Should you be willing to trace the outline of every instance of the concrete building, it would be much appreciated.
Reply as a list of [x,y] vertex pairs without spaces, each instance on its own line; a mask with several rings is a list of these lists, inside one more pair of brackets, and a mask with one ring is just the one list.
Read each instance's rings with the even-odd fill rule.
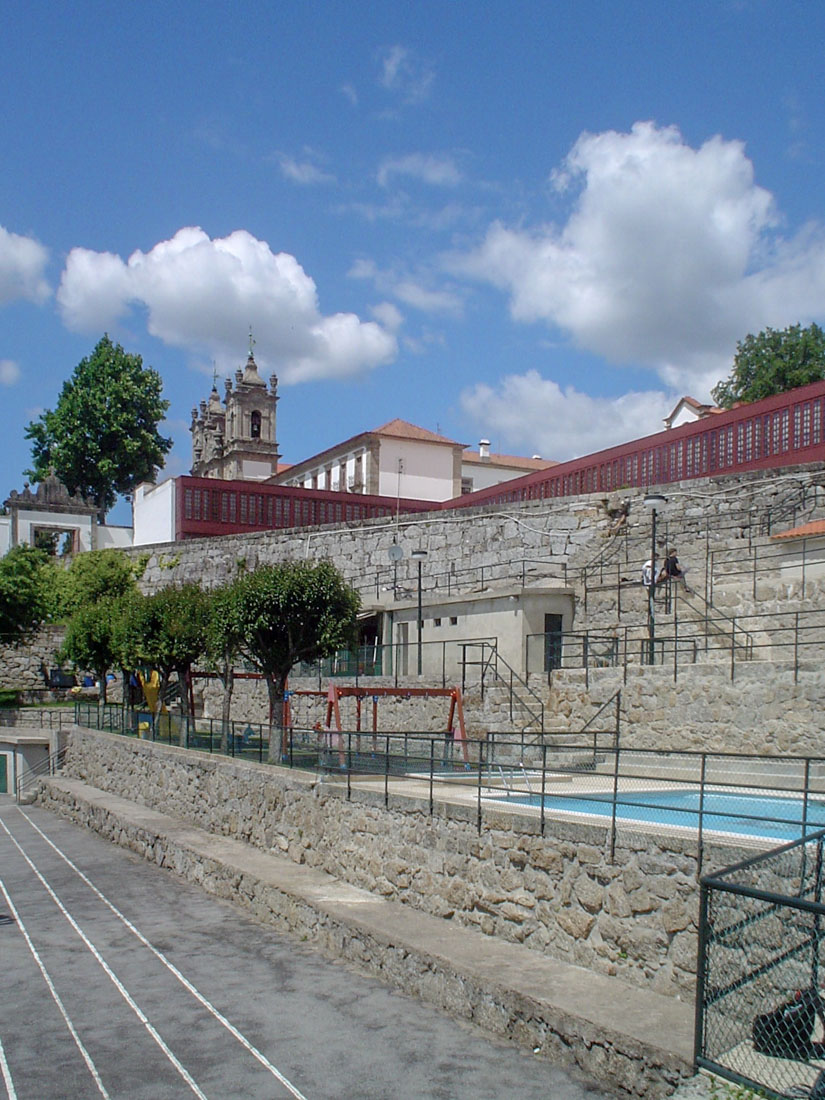
[[272,479],[272,483],[308,489],[320,489],[366,495],[440,501],[460,495],[462,444],[401,419],[395,419],[378,428],[363,432],[293,465],[285,472]]
[[292,466],[272,480],[276,484],[387,497],[396,496],[422,500],[443,501],[554,465],[538,457],[528,458],[490,453],[489,441],[481,440],[478,452],[465,449],[464,445],[402,419],[397,418],[375,429],[362,433]]
[[530,457],[514,456],[491,452],[489,440],[481,439],[478,451],[464,450],[462,454],[462,476],[461,491],[462,495],[484,489],[532,472],[546,469],[559,464],[552,460],[546,460],[537,455]]

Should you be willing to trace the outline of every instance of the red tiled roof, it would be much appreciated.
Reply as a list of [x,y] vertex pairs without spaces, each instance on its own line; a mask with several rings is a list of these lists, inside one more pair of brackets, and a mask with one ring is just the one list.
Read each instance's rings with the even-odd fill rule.
[[465,450],[462,455],[463,461],[471,464],[475,463],[487,465],[496,465],[528,470],[539,470],[549,468],[559,464],[557,461],[523,456],[516,456],[494,453],[489,453],[489,460],[482,459],[478,451]]
[[825,535],[825,520],[815,520],[791,529],[771,535],[771,539],[784,539],[801,538],[811,536]]
[[376,429],[369,434],[451,445],[449,446],[464,446],[448,438],[430,431],[399,418],[396,418]]
[[683,395],[668,416],[664,418],[665,424],[673,420],[682,406],[688,406],[694,410],[699,417],[715,414],[727,411],[715,405],[701,402],[689,395]]

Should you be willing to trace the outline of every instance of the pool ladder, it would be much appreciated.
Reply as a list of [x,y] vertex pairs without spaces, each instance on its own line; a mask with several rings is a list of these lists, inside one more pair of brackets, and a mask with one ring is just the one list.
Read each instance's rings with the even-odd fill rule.
[[[525,767],[524,763],[521,761],[517,768],[510,769],[510,778],[520,770],[522,776],[528,792],[532,798],[533,793],[528,774]],[[497,764],[495,768],[498,772],[508,800],[513,793],[507,774],[501,765]],[[490,781],[492,785],[493,766],[490,767]]]

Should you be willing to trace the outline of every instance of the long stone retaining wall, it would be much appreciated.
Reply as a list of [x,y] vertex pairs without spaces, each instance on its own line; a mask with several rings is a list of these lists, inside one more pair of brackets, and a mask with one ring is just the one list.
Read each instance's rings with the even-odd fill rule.
[[[505,562],[539,558],[559,574],[565,563],[575,569],[587,564],[628,531],[646,541],[650,520],[642,502],[645,491],[628,489],[608,495],[596,494],[502,505],[499,509],[464,509],[367,521],[351,527],[340,524],[323,527],[230,535],[133,549],[133,553],[147,559],[140,584],[148,591],[173,582],[195,581],[209,588],[234,578],[239,570],[289,559],[331,559],[351,583],[379,592],[394,574],[387,553],[396,540],[406,549],[424,548],[428,553],[423,587],[432,588],[434,575],[464,569],[466,586],[472,589],[468,571],[501,567]],[[661,533],[678,538],[687,552],[696,539],[704,546],[705,534],[710,527],[713,541],[727,544],[738,523],[747,524],[749,505],[758,519],[760,508],[778,504],[798,486],[822,481],[821,469],[807,467],[735,477],[711,478],[668,486],[670,509]],[[627,525],[617,528],[606,507],[621,499],[631,502]],[[399,566],[396,579],[401,586],[415,581],[415,564],[407,554]],[[522,576],[519,567],[512,576]]]
[[[210,833],[244,841],[265,851],[274,851],[378,895],[536,951],[674,997],[693,996],[697,942],[697,856],[695,838],[666,838],[649,833],[620,833],[612,859],[608,828],[550,822],[542,838],[537,817],[508,810],[486,811],[479,834],[474,802],[440,802],[430,818],[427,800],[392,792],[386,809],[382,789],[354,789],[349,802],[344,785],[309,774],[223,758],[74,727],[69,735],[65,775],[193,824]],[[717,867],[744,857],[743,849],[722,848],[705,856]]]
[[[621,669],[591,669],[587,687],[583,670],[555,673],[546,711],[547,730],[577,730],[592,718],[598,706],[621,690],[621,743],[622,747],[675,751],[733,752],[786,757],[825,757],[825,682],[819,665],[809,652],[795,679],[792,665],[756,661],[739,663],[731,681],[729,664],[689,665],[680,670],[675,683],[672,668],[629,668],[626,683]],[[613,716],[612,709],[597,725],[609,729]]]

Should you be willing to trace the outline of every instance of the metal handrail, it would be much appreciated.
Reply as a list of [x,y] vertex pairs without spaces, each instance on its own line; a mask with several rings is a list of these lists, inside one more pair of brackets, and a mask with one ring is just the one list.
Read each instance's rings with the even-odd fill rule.
[[[719,536],[732,531],[747,532],[749,554],[752,547],[752,534],[770,535],[780,520],[788,518],[794,523],[805,509],[815,510],[819,501],[819,486],[815,483],[797,485],[791,496],[785,495],[780,503],[775,501],[766,504],[743,506],[737,513],[730,513],[724,518],[703,518],[696,532],[704,531],[707,542],[711,534]],[[580,568],[580,581],[583,587],[597,588],[588,578],[593,572],[598,571],[601,582],[605,567],[615,558],[616,540],[611,540],[597,555]],[[649,555],[647,548],[648,533],[626,524],[622,529],[625,554],[624,562],[628,569],[634,565],[629,553],[631,545],[640,547],[639,568]],[[683,521],[681,526],[684,530],[688,521]],[[755,491],[750,498],[757,496]]]
[[[509,560],[487,564],[427,572],[423,577],[422,591],[431,592],[446,591],[447,596],[466,590],[484,590],[490,581],[510,581],[523,583],[528,575],[538,574],[568,583],[568,562],[535,557],[517,557]],[[376,572],[373,580],[352,583],[358,592],[375,592],[377,598],[383,591],[412,596],[415,584],[414,578],[407,574],[401,579],[397,568],[383,567]],[[530,566],[547,566],[544,570],[530,570]]]
[[17,779],[15,786],[15,793],[16,801],[20,802],[23,792],[45,775],[53,775],[62,768],[65,761],[67,750],[65,746],[29,769],[25,774]]
[[[667,653],[673,655],[675,673],[686,655],[688,664],[696,664],[699,651],[708,652],[714,649],[728,654],[733,672],[736,662],[756,660],[762,650],[786,651],[796,680],[805,651],[815,646],[819,649],[825,640],[825,609],[811,609],[768,612],[745,616],[728,616],[723,613],[691,620],[675,620],[673,633],[664,633],[658,629],[656,639],[657,664],[662,664]],[[621,634],[616,633],[616,659],[606,667],[623,667],[626,671],[629,665],[648,665],[650,660],[644,657],[650,640],[647,626],[640,623],[633,628],[625,627]],[[561,665],[553,672],[583,668],[599,670],[603,663],[594,661],[589,647],[573,646],[564,652]],[[544,635],[529,635],[530,641]],[[610,640],[609,634],[597,637]],[[632,657],[638,650],[638,662]],[[757,634],[765,635],[764,640],[759,640]]]
[[[73,720],[72,712],[67,708],[24,707],[4,708],[0,709],[0,726],[16,726],[21,725],[25,727],[37,728],[60,729],[64,722],[70,725]],[[21,712],[25,713],[26,721],[21,723],[19,719]],[[36,715],[40,721],[32,722],[28,720]]]
[[[691,590],[689,595],[704,604],[704,612],[701,607],[697,608],[693,602],[684,593],[680,597],[681,602],[686,604],[701,615],[705,624],[705,640],[707,643],[708,627],[718,620],[731,625],[731,644],[742,649],[746,659],[751,660],[755,642],[753,636],[737,622],[737,617],[728,615],[703,597],[698,591]],[[737,628],[745,637],[745,643],[736,642],[736,634]],[[715,619],[710,618],[707,613],[712,610],[715,614]],[[718,633],[722,633],[721,629]]]
[[[491,669],[495,678],[508,687],[511,721],[514,699],[526,710],[531,719],[523,727],[523,731],[532,723],[537,722],[542,733],[544,729],[544,702],[535,690],[519,675],[499,652],[497,644],[491,644],[485,641],[462,643],[462,688],[464,684],[464,668],[467,664],[466,648],[481,648],[483,670]],[[538,710],[534,710],[522,699],[517,697],[513,687],[514,681],[518,684],[535,700]],[[500,662],[509,674],[509,682],[501,673],[498,667]],[[483,696],[484,672],[482,672],[482,698]]]

